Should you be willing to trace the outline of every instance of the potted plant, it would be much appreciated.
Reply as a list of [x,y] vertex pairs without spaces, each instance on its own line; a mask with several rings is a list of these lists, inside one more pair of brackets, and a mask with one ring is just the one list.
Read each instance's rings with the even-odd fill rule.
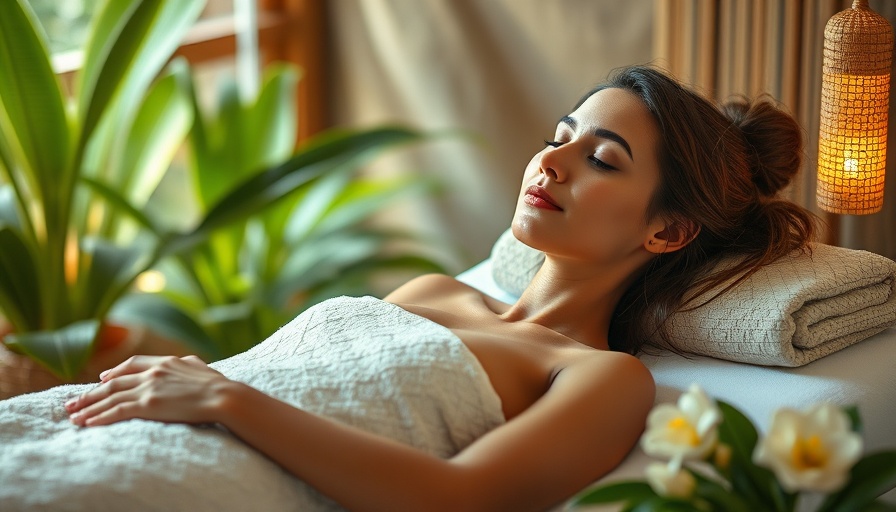
[[85,192],[84,180],[105,180],[140,207],[138,190],[157,179],[189,127],[191,112],[172,76],[157,82],[155,78],[201,10],[203,0],[108,1],[95,18],[71,99],[64,95],[33,12],[24,0],[0,2],[0,177],[0,312],[5,320],[3,343],[39,362],[62,379],[74,379],[93,351],[105,314],[132,268],[146,258],[138,246],[114,241],[101,235],[120,229],[110,222],[109,209]]
[[[242,352],[268,336],[306,307],[337,294],[370,294],[373,280],[390,272],[415,273],[445,271],[439,263],[410,249],[394,249],[394,245],[408,246],[420,241],[412,234],[369,226],[368,219],[402,196],[434,190],[432,182],[417,175],[386,179],[362,179],[358,172],[373,152],[363,158],[347,161],[316,181],[305,184],[274,207],[214,233],[204,243],[163,262],[165,288],[158,294],[130,295],[113,312],[117,318],[153,326],[157,333],[185,342],[191,349],[212,360]],[[294,102],[298,71],[287,64],[269,67],[257,98],[244,99],[233,80],[225,81],[213,112],[204,112],[196,98],[195,86],[186,63],[179,62],[174,72],[191,101],[194,121],[188,137],[190,193],[173,200],[195,204],[202,215],[220,196],[260,169],[287,160],[293,153],[297,119]],[[297,154],[350,137],[370,137],[382,132],[383,128],[365,131],[328,130],[299,149]]]
[[[376,148],[419,139],[419,134],[404,129],[383,129],[321,141],[275,166],[259,169],[229,190],[221,192],[193,228],[175,230],[164,227],[141,211],[147,194],[167,168],[167,161],[192,123],[192,107],[173,75],[156,77],[203,6],[203,0],[120,0],[105,2],[94,22],[72,99],[66,98],[54,73],[39,26],[25,0],[0,1],[0,177],[0,314],[3,320],[2,345],[21,356],[8,366],[14,369],[24,361],[35,361],[63,381],[75,380],[98,347],[98,337],[112,307],[130,292],[134,278],[163,258],[198,246],[213,232],[271,206],[296,189]],[[24,390],[5,390],[0,374],[0,392],[4,396]]]

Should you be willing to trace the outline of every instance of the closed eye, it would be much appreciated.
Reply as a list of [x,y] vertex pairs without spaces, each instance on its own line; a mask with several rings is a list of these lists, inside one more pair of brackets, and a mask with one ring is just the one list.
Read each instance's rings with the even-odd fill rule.
[[[593,156],[589,156],[588,159],[590,164],[594,166],[603,170],[612,171],[618,170],[617,168]],[[557,141],[544,140],[545,146],[548,147],[554,147],[554,148],[562,146],[565,142]]]
[[603,170],[614,171],[619,169],[593,156],[588,157],[591,164]]

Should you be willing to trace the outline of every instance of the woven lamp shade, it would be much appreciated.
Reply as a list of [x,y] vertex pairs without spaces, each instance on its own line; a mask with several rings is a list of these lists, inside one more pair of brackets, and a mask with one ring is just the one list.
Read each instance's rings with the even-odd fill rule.
[[825,211],[843,214],[870,214],[879,211],[883,204],[891,63],[893,44],[893,31],[887,20],[869,9],[867,0],[855,0],[852,7],[833,16],[827,23],[824,34],[823,70],[817,184],[817,203]]

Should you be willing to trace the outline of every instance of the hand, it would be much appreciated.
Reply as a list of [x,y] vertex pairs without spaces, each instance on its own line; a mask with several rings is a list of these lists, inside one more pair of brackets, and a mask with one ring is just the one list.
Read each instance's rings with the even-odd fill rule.
[[221,404],[221,391],[230,381],[220,373],[210,368],[196,356],[180,358],[172,356],[134,356],[116,367],[101,373],[101,384],[90,391],[68,401],[64,406],[74,424],[81,426],[99,426],[135,418],[165,422],[194,423],[216,422],[218,408]]

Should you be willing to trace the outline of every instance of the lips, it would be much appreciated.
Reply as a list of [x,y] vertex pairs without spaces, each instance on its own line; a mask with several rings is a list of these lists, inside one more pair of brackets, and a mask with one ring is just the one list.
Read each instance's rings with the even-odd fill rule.
[[544,188],[534,185],[527,188],[524,200],[526,203],[534,207],[558,211],[563,211],[563,210]]

